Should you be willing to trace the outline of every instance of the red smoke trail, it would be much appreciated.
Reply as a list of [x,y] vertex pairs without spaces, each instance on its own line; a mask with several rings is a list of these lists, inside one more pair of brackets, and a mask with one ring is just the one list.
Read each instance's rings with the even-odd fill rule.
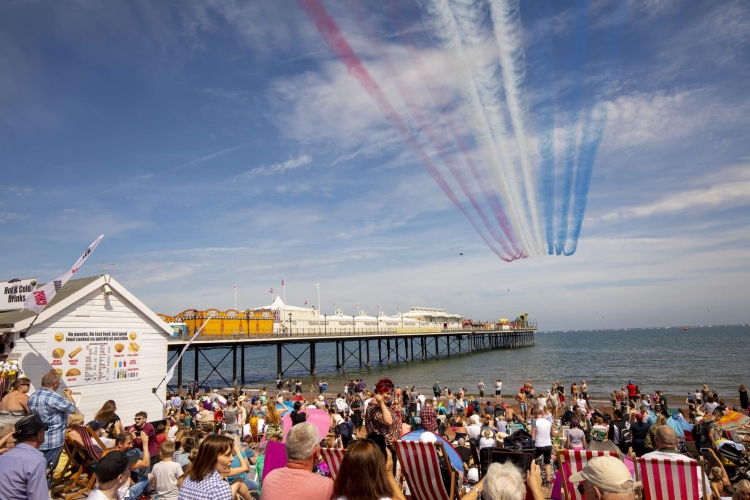
[[[423,84],[430,94],[432,100],[437,103],[440,99],[434,88],[429,83],[432,77],[422,63],[422,59],[414,50],[414,42],[412,34],[406,29],[406,25],[398,19],[397,7],[394,0],[386,0],[387,7],[392,23],[400,30],[407,43],[405,44],[410,58],[419,74]],[[461,134],[448,113],[440,113],[453,137],[465,161],[479,185],[484,187],[485,177],[475,163]],[[501,205],[496,193],[493,192],[490,196],[484,195],[485,199],[492,210],[507,239],[512,242],[516,250],[515,258],[526,257],[515,241],[513,230]]]
[[[350,7],[355,14],[359,23],[364,31],[371,47],[377,52],[386,67],[388,73],[392,75],[397,88],[412,115],[419,126],[426,134],[430,143],[454,177],[462,190],[485,225],[494,238],[508,255],[515,253],[516,258],[520,258],[520,253],[517,247],[512,250],[508,247],[508,242],[513,243],[512,232],[504,237],[498,233],[497,228],[490,222],[481,206],[473,195],[467,183],[467,177],[451,156],[445,152],[445,148],[441,147],[440,140],[435,134],[435,127],[428,121],[415,103],[416,101],[410,88],[403,83],[398,71],[393,65],[391,59],[385,51],[381,49],[376,40],[376,36],[370,26],[366,21],[362,6],[358,0],[349,0]],[[479,187],[484,188],[483,184],[479,182]],[[467,156],[465,150],[463,156]]]
[[503,255],[492,246],[445,181],[438,170],[419,144],[378,84],[370,74],[343,35],[335,21],[328,13],[320,0],[298,0],[300,5],[304,9],[329,48],[346,66],[348,74],[355,78],[375,101],[384,114],[406,139],[409,144],[426,166],[428,171],[452,202],[461,210],[487,244],[501,259],[509,262],[515,259]]

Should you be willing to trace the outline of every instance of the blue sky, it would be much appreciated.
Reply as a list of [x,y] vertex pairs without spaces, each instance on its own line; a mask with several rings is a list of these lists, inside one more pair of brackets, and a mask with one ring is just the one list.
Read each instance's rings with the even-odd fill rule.
[[[322,2],[415,141],[411,143],[331,49],[299,3],[213,1],[173,4],[148,2],[4,2],[0,8],[0,277],[36,276],[45,281],[61,274],[100,233],[106,236],[82,272],[100,272],[99,261],[115,263],[114,276],[157,312],[174,313],[190,307],[232,308],[235,281],[240,308],[266,305],[284,277],[290,304],[317,303],[315,283],[321,283],[323,310],[331,314],[334,301],[351,315],[357,302],[372,315],[378,303],[388,314],[412,306],[440,307],[478,319],[510,318],[526,311],[544,329],[560,329],[747,322],[750,269],[750,7],[744,2],[637,1],[615,10],[610,2],[522,2],[518,32],[503,39],[517,42],[526,74],[520,102],[525,136],[511,135],[508,153],[519,191],[504,196],[488,158],[503,149],[499,140],[484,150],[466,84],[476,83],[483,117],[513,119],[508,88],[507,53],[493,9],[503,1],[427,0],[362,4],[352,0]],[[544,130],[551,131],[558,178],[568,137],[583,145],[585,116],[603,116],[580,238],[573,256],[535,256],[510,262],[501,260],[425,168],[426,157],[459,196],[459,205],[484,229],[468,198],[480,199],[480,209],[498,218],[484,200],[499,199],[505,214],[518,213],[518,228],[533,240],[532,209],[543,219],[545,203],[560,204],[557,184],[554,201],[543,196],[540,152]],[[470,163],[481,171],[464,194],[448,166],[471,178]],[[494,116],[486,90],[500,82],[501,101]],[[460,46],[451,45],[450,26],[460,35]],[[555,119],[545,125],[545,110]]]

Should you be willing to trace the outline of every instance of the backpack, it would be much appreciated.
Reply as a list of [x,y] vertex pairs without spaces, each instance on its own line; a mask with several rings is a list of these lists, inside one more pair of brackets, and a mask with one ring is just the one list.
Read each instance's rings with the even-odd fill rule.
[[619,430],[619,443],[629,447],[632,446],[633,442],[632,434],[631,430],[627,427],[623,426],[624,427],[616,426]]
[[709,422],[701,421],[693,426],[691,433],[694,441],[698,449],[710,446],[710,440],[709,436],[710,428]]
[[354,426],[351,421],[348,420],[338,425],[337,429],[339,434],[342,438],[347,440],[352,438],[353,434]]

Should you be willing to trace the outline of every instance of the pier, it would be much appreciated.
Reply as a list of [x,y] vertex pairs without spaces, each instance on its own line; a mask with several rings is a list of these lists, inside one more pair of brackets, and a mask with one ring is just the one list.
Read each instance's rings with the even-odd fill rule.
[[[194,378],[202,386],[214,373],[229,386],[245,385],[245,348],[276,345],[277,378],[281,378],[295,365],[300,366],[310,375],[317,376],[316,346],[325,343],[335,343],[336,359],[336,369],[345,373],[348,367],[369,368],[374,364],[389,365],[393,363],[421,361],[466,354],[483,350],[520,348],[534,345],[535,326],[524,326],[511,329],[464,329],[458,330],[419,328],[374,332],[297,332],[290,334],[255,335],[251,334],[201,335],[190,344],[187,351],[194,351]],[[190,339],[186,336],[170,337],[168,345],[170,365]],[[223,350],[227,353],[215,365],[202,353],[207,350]],[[232,360],[232,374],[230,382],[217,367],[230,356]],[[176,376],[178,389],[183,387],[183,357],[177,365]],[[208,374],[199,374],[199,361],[200,355],[211,368]],[[305,345],[304,351],[295,355],[287,347],[292,345]],[[377,343],[377,359],[371,359],[371,343]]]

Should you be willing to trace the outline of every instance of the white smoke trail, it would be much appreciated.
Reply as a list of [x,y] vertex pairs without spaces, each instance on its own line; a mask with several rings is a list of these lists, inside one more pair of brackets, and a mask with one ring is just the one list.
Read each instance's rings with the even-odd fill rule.
[[[503,97],[510,99],[508,76],[504,73],[500,76],[500,58],[495,41],[496,35],[487,16],[488,6],[485,0],[452,0],[453,12],[464,47],[471,46],[470,59],[473,78],[495,143],[495,147],[503,164],[503,172],[509,183],[512,200],[524,225],[533,235],[533,254],[543,254],[541,233],[537,232],[539,225],[538,219],[532,217],[537,211],[536,205],[532,207],[531,202],[536,202],[536,194],[532,172],[531,185],[528,181],[530,170],[528,156],[521,148],[526,148],[526,141],[520,141],[512,133],[512,128],[516,128],[510,108],[510,101],[507,106]],[[524,186],[520,181],[522,177],[525,182]],[[533,196],[528,196],[530,188]],[[516,95],[515,102],[520,101]],[[522,66],[525,75],[525,66]]]
[[487,121],[471,70],[467,65],[467,61],[454,16],[446,0],[418,0],[432,27],[431,33],[439,39],[440,45],[447,53],[452,71],[449,71],[447,76],[453,76],[456,80],[456,86],[464,103],[463,110],[473,131],[474,138],[478,145],[483,158],[495,178],[501,197],[505,202],[506,213],[516,235],[526,255],[530,256],[537,253],[529,228],[520,216],[510,188]]
[[[529,151],[531,145],[526,133],[528,106],[525,99],[526,85],[525,53],[522,44],[523,38],[519,0],[490,0],[490,9],[494,27],[495,39],[498,47],[508,109],[518,147],[521,168],[524,180],[525,191],[539,253],[544,253],[542,234],[538,211],[536,177]],[[540,158],[537,153],[534,158]]]

